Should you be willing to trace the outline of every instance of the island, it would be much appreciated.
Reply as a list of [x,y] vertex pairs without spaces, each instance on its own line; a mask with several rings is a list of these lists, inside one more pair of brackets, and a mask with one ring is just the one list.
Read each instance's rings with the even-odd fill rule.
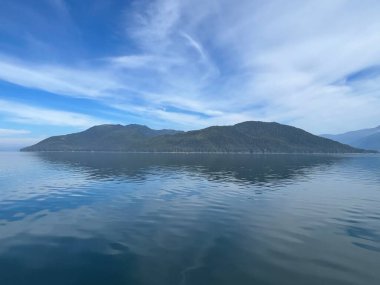
[[110,124],[95,126],[78,133],[50,137],[34,145],[21,149],[21,151],[106,151],[129,152],[174,152],[197,153],[201,152],[222,153],[366,153],[371,151],[352,147],[329,139],[314,135],[299,128],[274,122],[248,121],[229,126],[213,126],[198,130],[188,131],[179,131],[166,129],[160,130],[155,130],[143,125],[132,124],[128,125],[114,125]]

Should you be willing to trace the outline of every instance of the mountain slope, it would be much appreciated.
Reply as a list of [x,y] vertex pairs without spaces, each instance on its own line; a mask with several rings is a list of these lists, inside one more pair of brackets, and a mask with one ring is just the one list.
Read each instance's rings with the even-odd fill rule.
[[22,149],[24,151],[107,151],[128,151],[129,149],[133,149],[139,146],[139,144],[149,138],[162,135],[179,133],[181,131],[169,130],[153,130],[145,126],[133,124],[127,126],[117,125],[101,125],[90,128],[82,132],[59,136],[54,136],[46,139],[30,147]]
[[380,151],[380,132],[373,134],[368,136],[361,139],[354,143],[359,147],[364,147],[367,149],[375,150]]
[[96,126],[83,132],[68,135],[52,137],[40,142],[33,146],[22,149],[22,151],[116,151],[139,152],[239,152],[262,153],[350,153],[365,152],[364,150],[356,149],[346,145],[324,138],[313,135],[303,130],[293,127],[276,123],[271,123],[250,121],[230,126],[215,126],[195,131],[181,132],[170,130],[153,130],[145,126],[135,125],[106,125]]
[[373,128],[353,131],[341,134],[333,135],[320,135],[322,136],[342,143],[350,145],[354,147],[369,149],[380,151],[380,126]]

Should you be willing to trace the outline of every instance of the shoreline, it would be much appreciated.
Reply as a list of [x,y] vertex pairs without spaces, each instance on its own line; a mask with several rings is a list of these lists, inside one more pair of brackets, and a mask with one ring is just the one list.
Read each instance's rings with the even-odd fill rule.
[[40,151],[29,151],[18,150],[10,152],[34,153],[96,153],[107,153],[130,154],[218,154],[220,155],[225,154],[229,155],[229,154],[252,155],[364,155],[362,154],[371,155],[375,155],[380,153],[376,151],[360,152],[202,152],[165,152],[143,151],[118,151],[106,150],[102,151],[84,150],[62,150]]

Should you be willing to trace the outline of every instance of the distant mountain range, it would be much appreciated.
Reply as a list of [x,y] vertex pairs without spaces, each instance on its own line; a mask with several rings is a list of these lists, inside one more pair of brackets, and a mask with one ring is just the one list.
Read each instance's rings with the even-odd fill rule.
[[272,122],[249,121],[230,126],[214,126],[199,130],[185,132],[172,130],[154,130],[142,125],[105,125],[95,126],[82,132],[48,138],[32,146],[24,148],[20,151],[109,151],[132,152],[209,152],[278,153],[361,153],[367,151],[342,144],[326,138],[319,137],[297,128]]
[[341,134],[334,135],[326,134],[320,136],[322,136],[354,147],[367,149],[380,151],[380,126],[377,127],[348,132]]

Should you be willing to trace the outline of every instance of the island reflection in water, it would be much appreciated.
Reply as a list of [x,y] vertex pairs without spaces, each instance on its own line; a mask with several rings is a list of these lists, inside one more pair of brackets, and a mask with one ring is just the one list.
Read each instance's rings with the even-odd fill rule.
[[376,155],[348,156],[298,155],[139,154],[102,153],[0,153],[0,284],[272,284],[376,284],[380,282],[380,274],[377,269],[380,262],[380,157]]

